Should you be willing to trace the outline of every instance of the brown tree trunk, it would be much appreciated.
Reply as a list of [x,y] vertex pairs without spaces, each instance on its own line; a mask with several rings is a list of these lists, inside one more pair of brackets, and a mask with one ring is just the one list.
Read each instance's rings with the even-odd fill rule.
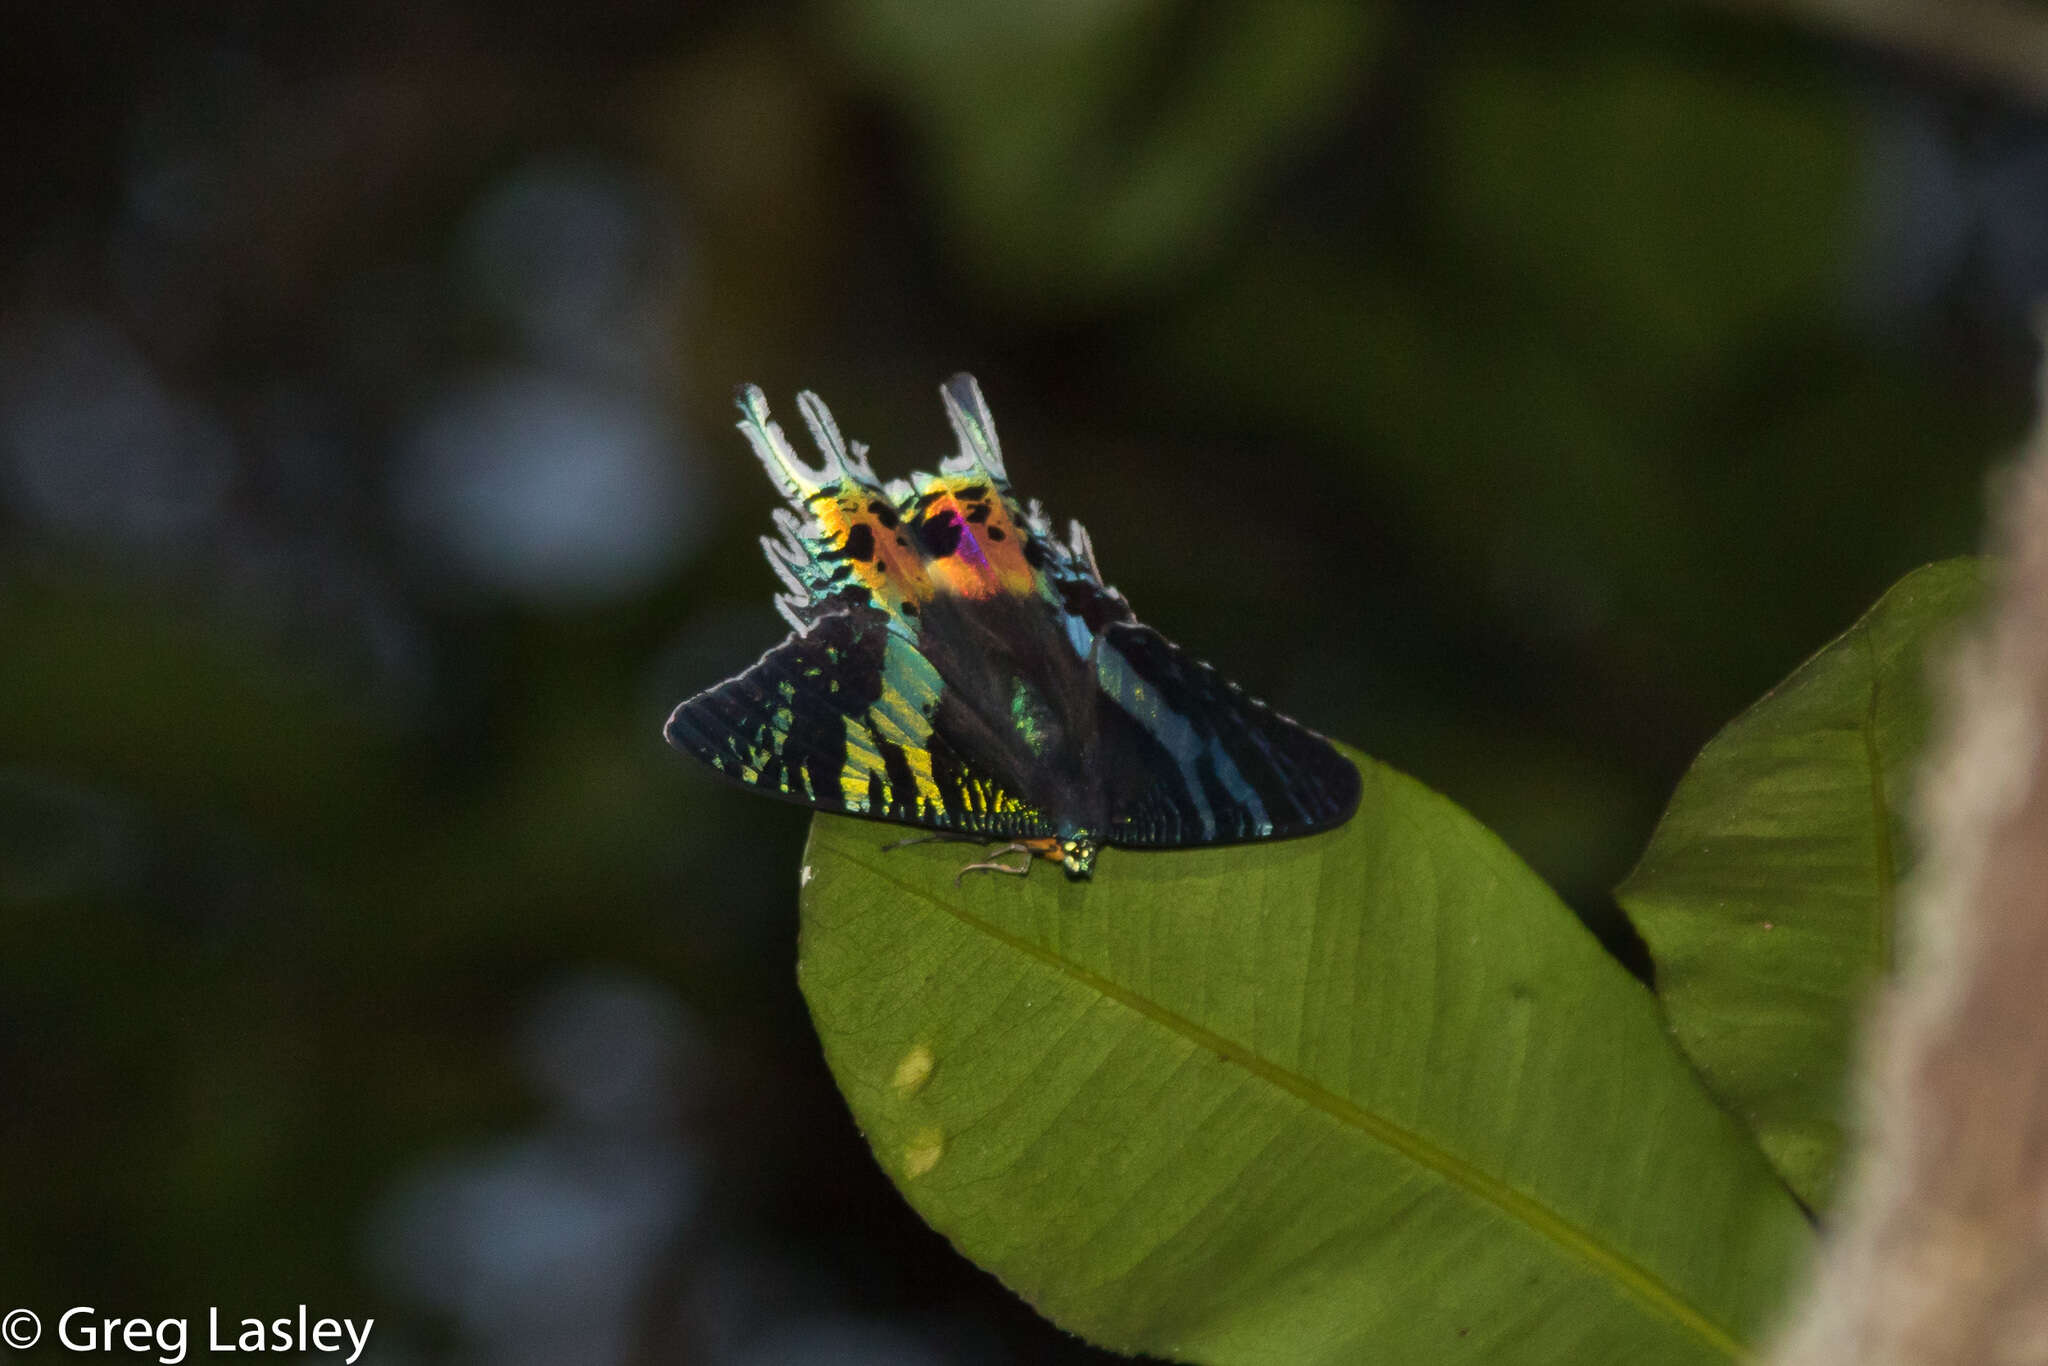
[[1924,856],[1903,901],[1908,950],[1906,972],[1876,1013],[1864,1067],[1865,1145],[1810,1291],[1770,1357],[1775,1366],[2001,1366],[2048,1362],[2048,743],[2048,416],[2021,460],[1998,486],[1995,586],[1985,619],[1955,651],[1917,808]]

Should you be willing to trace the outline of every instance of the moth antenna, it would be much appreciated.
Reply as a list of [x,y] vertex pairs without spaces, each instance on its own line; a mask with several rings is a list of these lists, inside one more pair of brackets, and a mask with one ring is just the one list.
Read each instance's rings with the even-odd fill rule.
[[959,444],[959,452],[941,463],[941,473],[952,474],[968,472],[978,467],[999,483],[1008,484],[1008,478],[992,416],[973,375],[962,372],[953,376],[941,386],[940,393]]
[[1093,579],[1099,584],[1104,584],[1105,580],[1096,557],[1092,541],[1082,524],[1077,520],[1072,520],[1069,527],[1069,544],[1074,554],[1084,560]]
[[792,502],[801,503],[803,499],[834,482],[835,468],[814,469],[798,458],[779,425],[770,418],[765,396],[759,386],[744,384],[736,391],[735,402],[744,417],[737,427],[747,439],[772,480]]
[[870,485],[876,479],[864,458],[867,447],[859,443],[847,444],[827,406],[813,391],[803,391],[798,396],[798,405],[817,447],[826,458],[826,471],[828,478],[835,474],[854,477]]

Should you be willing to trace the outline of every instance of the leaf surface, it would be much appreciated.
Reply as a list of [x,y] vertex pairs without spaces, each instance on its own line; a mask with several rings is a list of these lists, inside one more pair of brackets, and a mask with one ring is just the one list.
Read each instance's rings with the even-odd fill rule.
[[1903,578],[1869,612],[1711,740],[1684,776],[1642,859],[1616,892],[1656,961],[1659,992],[1679,1041],[1718,1095],[1752,1126],[1767,1154],[1801,1198],[1816,1210],[1828,1204],[1844,1139],[1844,1087],[1853,1039],[1870,987],[1893,964],[1894,891],[1908,864],[1904,803],[1929,724],[1928,652],[1980,597],[1983,571],[1976,560],[1952,560],[1924,567]]
[[1807,1253],[1807,1224],[1741,1128],[1713,1103],[1669,1042],[1654,1002],[1515,856],[1453,803],[1355,753],[1366,783],[1360,814],[1340,830],[1309,839],[1166,854],[1107,850],[1091,882],[1070,883],[1045,866],[1026,879],[953,873],[974,854],[959,844],[882,852],[889,827],[821,816],[806,856],[800,977],[831,1066],[879,1160],[925,1219],[1060,1325],[1116,1349],[1207,1362],[1689,1363],[1735,1360]]

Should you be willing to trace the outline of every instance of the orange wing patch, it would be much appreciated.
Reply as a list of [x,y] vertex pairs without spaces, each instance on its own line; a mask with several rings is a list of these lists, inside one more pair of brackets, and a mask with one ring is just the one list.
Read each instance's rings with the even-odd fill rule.
[[828,558],[869,593],[874,605],[896,615],[908,604],[912,606],[930,600],[935,589],[909,526],[880,490],[850,480],[811,496],[807,506],[825,548],[817,552],[821,559]]
[[739,393],[740,429],[789,504],[774,515],[780,535],[762,539],[768,560],[788,590],[776,598],[778,609],[798,633],[806,630],[826,604],[856,593],[889,616],[892,630],[915,639],[920,606],[941,592],[976,600],[1049,591],[1026,552],[1043,527],[1010,497],[1002,459],[985,403],[970,377],[957,376],[941,389],[960,449],[940,462],[939,474],[879,484],[860,444],[846,442],[824,404],[808,391],[797,402],[823,461],[815,467],[798,457],[755,386],[743,386]]
[[926,555],[921,569],[934,590],[983,600],[1001,592],[1024,596],[1036,590],[1037,576],[1024,554],[1027,536],[1008,500],[987,478],[965,474],[934,477],[920,490],[913,506],[914,542]]

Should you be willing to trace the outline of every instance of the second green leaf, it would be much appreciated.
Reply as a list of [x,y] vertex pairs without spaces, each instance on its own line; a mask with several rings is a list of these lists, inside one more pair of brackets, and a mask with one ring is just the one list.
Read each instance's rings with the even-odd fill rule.
[[1959,559],[1927,566],[1902,578],[1868,613],[1708,743],[1681,782],[1643,857],[1616,893],[1653,953],[1660,997],[1682,1046],[1713,1089],[1752,1129],[1787,1183],[1811,1209],[1827,1207],[1844,1141],[1845,1078],[1869,989],[1894,966],[1894,893],[1910,862],[1906,823],[1908,793],[1930,724],[1929,656],[1980,598],[1984,571],[1979,561]]

